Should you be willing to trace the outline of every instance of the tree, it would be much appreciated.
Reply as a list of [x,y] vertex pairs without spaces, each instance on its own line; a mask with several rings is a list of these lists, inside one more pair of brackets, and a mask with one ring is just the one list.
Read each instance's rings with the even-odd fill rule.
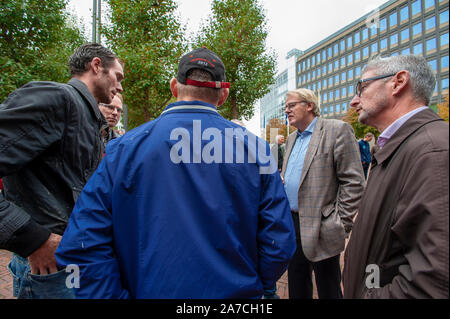
[[366,133],[370,132],[374,134],[376,137],[380,134],[376,128],[369,126],[363,124],[358,121],[358,114],[354,108],[350,108],[347,113],[342,119],[344,121],[348,123],[352,126],[355,133],[356,138],[358,139],[363,138]]
[[448,123],[449,123],[449,96],[448,94],[445,98],[444,102],[438,104],[437,107],[438,111],[438,115]]
[[113,50],[125,63],[125,77],[122,83],[124,91],[123,93],[124,101],[128,106],[129,127],[135,127],[157,117],[172,98],[169,83],[171,78],[175,76],[175,71],[180,57],[186,50],[184,35],[184,30],[175,14],[177,6],[174,1],[168,0],[156,2],[152,0],[108,0],[111,10],[109,16],[109,23],[101,28],[107,39],[107,43]]
[[197,47],[205,46],[216,52],[225,64],[227,81],[231,82],[230,94],[226,103],[219,108],[219,112],[226,118],[231,119],[244,118],[248,120],[254,115],[254,103],[269,91],[269,86],[274,82],[275,68],[275,54],[271,52],[267,53],[265,46],[265,41],[267,34],[265,17],[262,6],[255,0],[212,0],[212,13],[207,22],[202,26],[200,34],[196,38]]
[[288,128],[284,121],[283,121],[278,118],[274,118],[270,120],[266,127],[265,136],[266,140],[270,143],[270,142],[274,142],[275,140],[276,135],[281,135],[285,137],[286,140],[288,136],[288,135],[297,130],[295,127],[289,126],[289,131],[288,133]]
[[77,47],[81,45],[85,40],[82,29],[78,28],[74,19],[66,10],[67,0],[50,0],[46,1],[32,0],[1,0],[0,5],[0,101],[4,100],[12,91],[30,81],[35,80],[45,80],[65,82],[70,78],[67,62],[69,57]]

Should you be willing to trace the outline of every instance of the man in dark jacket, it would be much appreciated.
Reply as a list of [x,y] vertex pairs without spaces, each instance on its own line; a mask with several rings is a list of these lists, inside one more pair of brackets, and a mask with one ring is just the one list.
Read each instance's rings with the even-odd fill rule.
[[99,163],[103,154],[101,131],[107,125],[98,108],[98,103],[111,103],[115,94],[122,91],[121,82],[124,76],[122,62],[109,50],[98,44],[86,44],[77,49],[71,57],[69,63],[72,79],[66,84],[51,82],[31,82],[13,92],[0,106],[0,177],[4,181],[5,197],[0,194],[0,248],[14,252],[9,268],[14,278],[14,295],[20,298],[70,298],[74,293],[65,286],[66,274],[63,269],[58,272],[54,254],[66,226],[71,211],[84,185]]
[[376,58],[368,63],[357,86],[356,94],[351,103],[358,113],[360,122],[377,128],[381,133],[378,139],[379,150],[375,153],[366,189],[360,204],[359,211],[346,252],[344,272],[344,297],[352,298],[448,298],[449,270],[449,182],[449,126],[428,107],[436,81],[434,73],[424,58],[417,56],[397,56],[386,58]]

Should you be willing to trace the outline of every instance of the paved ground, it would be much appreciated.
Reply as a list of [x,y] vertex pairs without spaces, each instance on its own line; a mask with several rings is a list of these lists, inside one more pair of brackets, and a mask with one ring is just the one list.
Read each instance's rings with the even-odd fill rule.
[[[6,268],[9,262],[11,257],[11,253],[4,250],[0,250],[0,299],[15,299],[12,296],[12,281],[11,276],[9,272]],[[277,283],[277,293],[281,299],[288,299],[288,282],[287,271],[280,279]],[[317,298],[317,292],[314,286],[314,298]],[[343,263],[341,256],[341,267]]]

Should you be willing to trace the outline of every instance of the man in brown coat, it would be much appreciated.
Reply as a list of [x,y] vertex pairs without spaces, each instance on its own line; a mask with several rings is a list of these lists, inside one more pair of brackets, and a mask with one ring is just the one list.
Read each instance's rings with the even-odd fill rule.
[[376,58],[368,63],[357,86],[356,94],[351,103],[358,113],[360,122],[377,128],[381,133],[378,142],[380,150],[375,153],[370,174],[346,253],[343,278],[345,298],[448,298],[449,268],[449,165],[449,126],[427,107],[436,82],[434,74],[424,58],[416,56],[398,56],[386,58]]

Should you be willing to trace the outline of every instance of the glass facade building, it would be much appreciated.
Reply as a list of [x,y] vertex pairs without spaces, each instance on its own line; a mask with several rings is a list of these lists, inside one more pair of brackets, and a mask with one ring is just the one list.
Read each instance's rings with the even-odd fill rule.
[[[449,0],[390,0],[372,12],[364,16],[318,43],[305,51],[297,59],[297,67],[296,86],[314,90],[320,101],[322,116],[326,118],[342,118],[350,107],[350,102],[354,95],[356,81],[360,78],[362,70],[372,56],[389,56],[403,54],[412,54],[424,56],[436,72],[437,76],[436,88],[431,103],[435,104],[443,101],[445,96],[449,95]],[[278,103],[281,110],[272,111],[278,116],[284,109],[284,101],[280,95]],[[271,118],[272,114],[266,113],[261,107],[261,117]]]

